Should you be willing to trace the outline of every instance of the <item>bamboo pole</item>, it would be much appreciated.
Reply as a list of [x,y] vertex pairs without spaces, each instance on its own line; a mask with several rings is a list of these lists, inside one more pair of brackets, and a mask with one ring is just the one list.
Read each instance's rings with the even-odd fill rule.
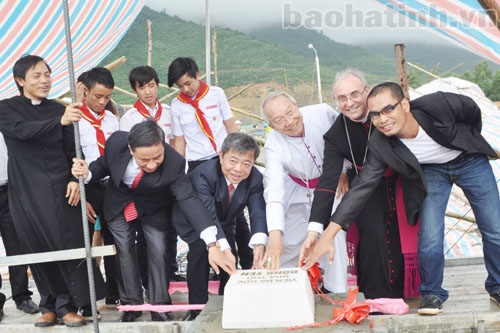
[[[124,56],[122,56],[120,57],[108,64],[103,66],[111,71],[116,68],[122,65],[126,62],[126,57]],[[63,98],[71,94],[71,90],[69,90],[59,97],[61,98],[55,99],[61,103],[65,104],[66,103],[62,102],[62,98]],[[132,96],[136,97],[135,94]]]
[[253,83],[251,83],[246,86],[242,88],[235,93],[226,99],[229,101],[242,93],[249,88],[255,84]]
[[252,118],[257,119],[261,121],[264,121],[264,119],[262,116],[256,115],[250,111],[235,107],[231,107],[231,110],[235,112],[239,113]]
[[500,7],[496,1],[494,0],[478,0],[478,2],[485,10],[493,24],[495,24],[498,30],[500,30],[500,20],[499,22],[500,14]]
[[152,24],[151,20],[148,19],[147,22],[148,40],[148,62],[147,60],[148,66],[151,66],[152,60],[152,47],[153,49],[152,42]]
[[437,79],[440,79],[441,77],[431,72],[426,70],[419,66],[410,62],[407,62],[408,65],[417,69],[423,72],[428,75],[433,77]]
[[213,52],[214,70],[215,86],[218,86],[218,76],[217,57],[217,31],[215,28],[212,35],[213,48]]
[[404,49],[405,48],[404,44],[394,44],[394,48],[396,60],[397,74],[398,82],[405,94],[406,98],[410,99],[409,93],[408,76],[406,70],[406,62],[405,58]]

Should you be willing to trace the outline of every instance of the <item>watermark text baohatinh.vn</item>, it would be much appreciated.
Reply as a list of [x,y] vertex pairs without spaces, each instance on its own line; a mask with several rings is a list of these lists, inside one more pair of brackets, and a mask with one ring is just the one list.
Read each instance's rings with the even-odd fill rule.
[[[457,9],[456,13],[451,13],[436,5],[432,4],[424,10],[415,10],[407,9],[410,16],[402,15],[397,12],[397,7],[389,5],[382,9],[363,9],[356,7],[354,3],[344,3],[343,8],[326,10],[313,9],[301,10],[292,7],[292,3],[283,3],[282,10],[282,29],[296,29],[302,27],[310,29],[360,28],[420,28],[430,25],[439,28],[464,28],[473,27],[487,28],[496,27],[492,20],[484,16],[484,12],[478,13],[477,11],[464,9]],[[493,17],[495,22],[499,22],[495,11],[488,11],[489,17]]]

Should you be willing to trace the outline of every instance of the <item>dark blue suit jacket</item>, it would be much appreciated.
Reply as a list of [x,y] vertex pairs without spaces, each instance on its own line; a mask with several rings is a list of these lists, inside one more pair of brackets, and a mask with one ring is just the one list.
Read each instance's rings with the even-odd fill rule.
[[[217,239],[226,238],[226,235],[235,235],[236,221],[237,213],[247,206],[249,210],[251,231],[252,235],[259,232],[267,233],[267,228],[265,208],[265,202],[263,196],[262,174],[254,167],[253,167],[249,177],[241,182],[237,187],[229,204],[227,183],[222,172],[219,159],[216,159],[205,162],[188,175],[199,198],[208,211],[212,220],[216,223],[218,230]],[[197,233],[184,214],[174,207],[173,221],[175,227],[182,239],[188,243],[196,241],[199,237],[199,233]]]

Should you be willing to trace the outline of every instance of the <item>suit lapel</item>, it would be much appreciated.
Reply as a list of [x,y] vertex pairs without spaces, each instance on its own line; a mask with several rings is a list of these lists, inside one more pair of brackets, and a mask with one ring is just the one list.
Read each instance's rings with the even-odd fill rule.
[[136,189],[137,193],[140,193],[146,190],[150,190],[158,185],[160,181],[160,167],[157,169],[152,173],[145,173],[138,185]]
[[119,187],[129,162],[132,157],[128,148],[126,150],[120,153],[118,157],[118,161],[115,163],[113,162],[109,167],[111,168],[109,169],[114,168],[114,172],[111,173],[112,175],[115,174],[118,176],[113,179],[113,181],[117,188]]
[[394,158],[398,160],[397,163],[401,165],[406,165],[413,170],[418,173],[423,180],[426,180],[421,167],[418,161],[413,153],[398,139],[394,138],[391,143],[393,146]]

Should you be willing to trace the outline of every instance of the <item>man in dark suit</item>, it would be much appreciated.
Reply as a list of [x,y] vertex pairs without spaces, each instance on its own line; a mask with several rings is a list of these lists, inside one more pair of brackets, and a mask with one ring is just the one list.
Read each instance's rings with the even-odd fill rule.
[[[110,136],[106,143],[105,154],[92,163],[87,167],[83,160],[74,159],[72,171],[75,176],[83,175],[86,181],[95,182],[109,174],[110,180],[104,196],[104,216],[114,237],[117,250],[117,274],[121,304],[144,304],[134,242],[137,223],[142,223],[147,245],[148,259],[149,296],[151,304],[170,304],[166,243],[167,231],[168,208],[172,203],[168,198],[172,194],[197,233],[208,244],[215,241],[216,227],[205,208],[198,199],[185,173],[185,159],[166,143],[163,130],[151,119],[134,125],[130,132],[117,131]],[[218,265],[230,274],[236,271],[234,264],[235,260],[229,250],[224,254],[216,247],[208,253],[211,266],[218,271]],[[130,311],[122,314],[120,321],[133,321],[143,313]],[[156,321],[165,321],[171,318],[167,313],[151,312],[151,320]]]
[[[193,186],[203,204],[216,224],[218,229],[217,237],[219,246],[222,250],[230,248],[235,256],[238,257],[235,238],[238,215],[246,205],[249,209],[251,232],[251,237],[248,246],[253,249],[253,268],[262,268],[260,264],[262,260],[267,242],[267,228],[262,179],[261,173],[254,167],[254,163],[259,154],[259,147],[255,140],[247,134],[236,132],[228,135],[222,144],[218,159],[208,160],[189,174]],[[209,265],[206,259],[207,249],[204,242],[200,239],[199,234],[189,222],[184,214],[174,207],[174,225],[178,231],[181,238],[189,244],[187,272],[187,277],[189,292],[189,303],[194,304],[203,304],[207,302],[208,296]],[[228,274],[221,272],[219,294],[223,295],[224,287],[229,278]],[[209,248],[218,244],[209,244]],[[196,311],[192,315],[197,316]]]
[[373,123],[377,130],[370,139],[367,161],[361,173],[331,218],[319,241],[316,232],[309,233],[302,248],[301,257],[307,259],[304,268],[310,267],[319,256],[329,252],[331,261],[334,250],[330,241],[340,229],[348,229],[357,212],[362,208],[388,167],[402,176],[402,188],[407,220],[410,225],[415,225],[420,216],[420,227],[418,245],[419,270],[422,281],[419,291],[423,297],[417,313],[424,315],[434,315],[442,312],[442,304],[448,299],[448,291],[442,288],[444,263],[444,220],[446,208],[453,183],[462,188],[473,209],[477,224],[482,235],[485,264],[488,274],[484,287],[494,302],[500,305],[500,211],[500,200],[496,183],[488,158],[498,158],[497,154],[481,135],[481,111],[470,97],[450,93],[438,92],[410,101],[406,99],[400,86],[390,81],[375,86],[368,95],[368,106]]

